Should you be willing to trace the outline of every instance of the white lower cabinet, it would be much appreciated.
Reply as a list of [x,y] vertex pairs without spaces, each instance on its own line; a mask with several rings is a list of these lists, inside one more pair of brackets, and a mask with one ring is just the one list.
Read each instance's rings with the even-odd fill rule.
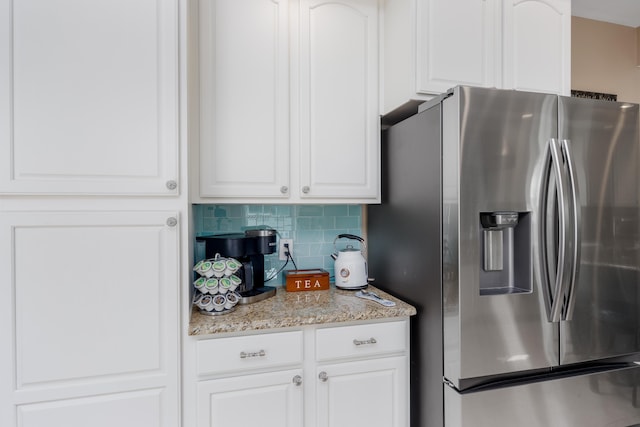
[[408,425],[408,411],[404,409],[409,397],[406,391],[407,375],[407,356],[399,356],[324,365],[317,368],[317,392],[316,397],[317,427],[359,426],[366,427],[399,427]]
[[409,407],[408,322],[405,318],[391,321],[360,322],[342,326],[331,325],[306,326],[297,330],[282,332],[271,331],[220,338],[207,338],[195,341],[195,381],[191,384],[195,389],[195,405],[190,405],[187,398],[185,411],[195,411],[198,427],[242,427],[258,424],[269,427],[407,427],[409,423]]
[[303,410],[302,369],[288,370],[199,382],[198,387],[198,427],[243,427],[252,426],[273,427],[298,427],[303,425]]
[[314,405],[316,412],[316,427],[404,427],[408,426],[408,325],[406,321],[392,321],[390,322],[364,323],[355,325],[321,328],[315,331],[315,390]]
[[177,213],[170,211],[18,211],[0,213],[0,338],[5,345],[0,350],[0,425],[9,427],[154,426],[177,426],[179,421],[179,357],[178,350],[179,230]]

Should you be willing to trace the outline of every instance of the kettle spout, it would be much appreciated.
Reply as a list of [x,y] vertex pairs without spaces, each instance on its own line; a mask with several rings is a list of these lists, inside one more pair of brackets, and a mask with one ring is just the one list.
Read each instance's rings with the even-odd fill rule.
[[333,253],[330,255],[333,260],[336,260],[338,256],[336,253]]

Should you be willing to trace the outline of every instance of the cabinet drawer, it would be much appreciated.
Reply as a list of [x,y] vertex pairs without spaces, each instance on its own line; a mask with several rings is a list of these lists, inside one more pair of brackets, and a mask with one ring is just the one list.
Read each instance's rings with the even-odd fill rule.
[[303,348],[302,341],[302,331],[294,331],[290,332],[275,333],[205,340],[197,342],[197,375],[202,375],[267,368],[302,363]]
[[407,347],[407,321],[379,323],[320,329],[316,331],[316,357],[318,361],[337,358],[354,357],[405,351]]

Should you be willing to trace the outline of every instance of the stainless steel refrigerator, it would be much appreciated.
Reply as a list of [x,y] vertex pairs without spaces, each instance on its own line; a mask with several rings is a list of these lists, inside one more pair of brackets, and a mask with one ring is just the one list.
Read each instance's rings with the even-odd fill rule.
[[417,427],[618,427],[640,425],[640,187],[640,146],[638,105],[537,93],[457,86],[448,93],[422,104],[411,103],[383,118],[383,203],[367,207],[369,271],[377,286],[415,305],[419,313],[411,321],[411,425]]

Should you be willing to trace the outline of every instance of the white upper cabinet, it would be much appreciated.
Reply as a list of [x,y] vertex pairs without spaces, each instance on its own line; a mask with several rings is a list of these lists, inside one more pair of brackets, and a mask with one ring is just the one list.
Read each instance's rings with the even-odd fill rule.
[[556,93],[566,95],[570,95],[571,37],[571,0],[510,0],[504,2],[504,18],[503,33],[504,55],[503,86],[520,90]]
[[420,24],[417,29],[417,92],[434,93],[441,93],[458,84],[489,87],[496,85],[497,56],[499,45],[497,26],[499,22],[499,3],[495,0],[426,0],[417,2],[417,14]]
[[331,1],[309,0],[200,0],[198,13],[199,35],[199,142],[194,151],[193,164],[199,168],[195,199],[255,203],[356,202],[369,203],[379,201],[379,153],[378,0],[345,0]]
[[364,0],[329,1],[325,0],[302,0],[300,12],[300,79],[299,132],[300,142],[300,189],[302,198],[366,198],[373,202],[379,196],[379,152],[378,9],[376,1]]
[[201,0],[199,4],[200,134],[199,173],[200,195],[207,197],[267,197],[288,198],[289,166],[289,13],[288,0]]
[[570,0],[395,0],[385,2],[384,19],[384,114],[412,99],[428,99],[457,85],[465,85],[546,92],[568,95],[570,91],[570,30],[571,8]]
[[0,112],[0,194],[136,194],[177,195],[178,159],[178,0],[103,0],[81,1],[53,0],[0,0]]

